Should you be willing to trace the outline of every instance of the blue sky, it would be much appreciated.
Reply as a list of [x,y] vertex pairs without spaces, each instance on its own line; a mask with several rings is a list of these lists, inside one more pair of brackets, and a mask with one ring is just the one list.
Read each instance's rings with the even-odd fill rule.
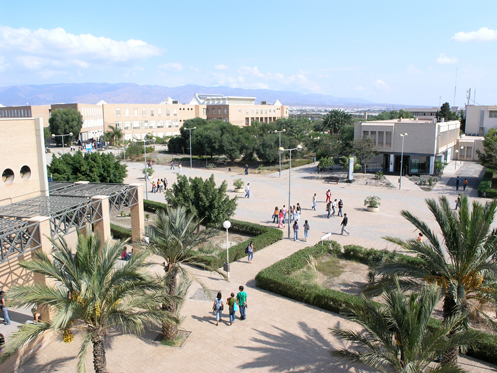
[[466,102],[466,88],[476,89],[476,102],[482,104],[497,104],[496,76],[497,56],[497,4],[496,0],[474,1],[294,1],[260,0],[242,1],[125,1],[4,1],[0,2],[0,86],[79,82],[133,82],[138,84],[173,86],[192,84],[211,86],[222,85],[245,88],[262,88],[334,95],[340,97],[356,97],[383,103],[438,106],[440,98],[452,105],[457,67],[457,89],[456,106]]

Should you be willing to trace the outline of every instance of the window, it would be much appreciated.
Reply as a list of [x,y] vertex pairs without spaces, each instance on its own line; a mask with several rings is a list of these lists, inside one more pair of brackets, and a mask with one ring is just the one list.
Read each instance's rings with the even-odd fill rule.
[[138,109],[136,108],[134,108],[134,116],[137,117],[138,115]]
[[218,108],[218,115],[221,115],[221,108]]
[[166,110],[166,116],[170,116],[170,110],[168,107]]
[[155,126],[156,122],[154,121],[150,121],[149,124],[149,128],[155,128]]
[[207,109],[203,109],[206,111],[206,115],[210,114],[209,113],[209,108],[205,108]]
[[125,130],[129,130],[131,127],[131,122],[127,121],[125,122],[124,123],[124,128]]
[[171,122],[173,121],[169,120],[166,120],[166,128],[171,128]]
[[128,117],[129,117],[129,108],[126,108],[125,111],[125,116]]
[[154,116],[154,110],[152,107],[150,110],[150,116]]
[[371,131],[370,134],[370,136],[373,140],[376,145],[376,131]]
[[224,108],[224,115],[228,114],[227,113],[227,108]]
[[369,135],[369,131],[363,131],[363,138],[370,136]]
[[177,108],[174,108],[173,111],[173,115],[176,116],[177,116]]
[[119,117],[121,116],[120,109],[121,108],[117,108],[116,111],[116,116]]
[[392,133],[391,131],[387,131],[386,133],[385,131],[385,147],[387,148],[391,148],[392,144],[391,143],[392,137]]
[[259,109],[256,109],[256,114],[259,114]]
[[141,128],[143,129],[147,129],[148,127],[148,122],[149,121],[145,120],[141,122]]
[[173,122],[173,126],[175,127],[179,127],[179,121],[178,120],[174,120]]
[[206,113],[206,108],[203,108],[203,114],[205,117]]
[[146,115],[146,109],[142,109],[142,116],[145,117]]
[[163,128],[164,124],[163,126],[163,121],[161,120],[157,122],[157,128]]
[[158,116],[162,116],[162,108],[158,108]]
[[138,121],[133,121],[133,129],[139,129],[140,127],[140,122]]
[[251,109],[251,114],[254,114],[254,108]]
[[121,122],[115,122],[115,127],[121,129],[123,128],[123,123]]
[[497,118],[497,111],[489,111],[489,117],[492,118]]
[[250,109],[246,108],[246,114],[249,114],[249,110]]

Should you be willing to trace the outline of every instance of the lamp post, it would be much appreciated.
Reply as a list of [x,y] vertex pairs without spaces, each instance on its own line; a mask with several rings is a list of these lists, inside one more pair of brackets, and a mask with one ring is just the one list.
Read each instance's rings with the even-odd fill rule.
[[228,282],[230,279],[230,273],[229,254],[229,240],[228,231],[231,226],[231,225],[230,221],[226,220],[225,222],[224,220],[223,226],[226,230],[227,248],[227,262],[226,268],[228,275]]
[[147,183],[148,175],[148,168],[146,154],[146,143],[149,142],[154,141],[155,143],[155,139],[151,139],[147,140],[146,139],[142,140],[134,140],[137,142],[143,142],[144,144],[144,152],[145,170],[145,186],[146,198],[148,201],[148,187]]
[[280,154],[280,156],[282,152],[287,151],[289,152],[289,192],[288,213],[289,217],[288,222],[288,239],[291,239],[291,216],[290,212],[291,204],[291,159],[292,151],[296,150],[298,151],[302,150],[302,147],[303,146],[299,145],[295,148],[289,149],[283,149],[285,148],[281,147],[278,149]]
[[460,165],[462,165],[462,161],[463,155],[464,146],[461,146],[460,149],[460,154],[461,154],[459,158],[460,162]]
[[71,136],[72,138],[73,134],[71,131],[69,134],[65,134],[59,135],[52,134],[52,138],[58,137],[62,137],[62,144],[63,150],[63,154],[65,153],[64,138],[66,136]]
[[[282,131],[274,130],[276,131],[274,132],[279,134],[279,150],[281,147],[281,134],[282,132],[286,132],[286,129],[280,130]],[[281,152],[279,152],[279,177],[281,177]]]
[[192,127],[194,128],[187,128],[186,130],[190,131],[189,132],[190,149],[190,167],[192,170],[192,155],[191,138],[191,131],[196,129],[196,127]]
[[402,175],[403,167],[403,160],[404,142],[404,138],[409,135],[406,133],[402,134],[400,134],[400,136],[402,139],[401,157],[400,168],[399,188],[399,191],[401,188]]
[[455,168],[454,168],[456,171],[457,159],[457,155],[459,151],[456,149],[455,152],[455,157],[454,162]]

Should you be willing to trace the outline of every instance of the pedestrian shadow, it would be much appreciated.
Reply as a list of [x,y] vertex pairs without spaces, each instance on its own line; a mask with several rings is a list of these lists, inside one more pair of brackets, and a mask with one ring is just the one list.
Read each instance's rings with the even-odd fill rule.
[[309,327],[307,323],[301,321],[298,326],[303,333],[295,334],[283,329],[273,326],[274,332],[267,330],[254,330],[260,335],[251,339],[252,346],[237,346],[237,348],[254,352],[258,355],[251,361],[236,367],[240,369],[247,369],[268,368],[269,371],[276,372],[312,372],[325,371],[337,373],[343,373],[357,371],[357,368],[351,364],[333,357],[328,353],[334,349],[330,342],[316,329]]
[[[203,323],[205,322],[210,324],[215,325],[216,321],[216,317],[213,313],[212,315],[206,316],[201,316],[191,315],[192,319],[193,319],[199,322]],[[229,318],[229,315],[225,316]]]
[[[13,322],[24,324],[27,321],[33,321],[33,316],[18,312],[14,311],[10,308],[8,310],[10,321]],[[2,316],[3,318],[3,313]]]

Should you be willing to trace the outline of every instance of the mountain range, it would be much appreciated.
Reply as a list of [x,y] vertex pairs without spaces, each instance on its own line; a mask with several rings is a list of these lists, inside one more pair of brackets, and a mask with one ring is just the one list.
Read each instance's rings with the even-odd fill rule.
[[108,103],[158,103],[169,97],[181,103],[189,103],[195,93],[216,94],[223,94],[227,96],[237,96],[256,97],[256,103],[266,100],[268,104],[279,100],[283,105],[298,106],[320,106],[324,107],[337,106],[372,106],[377,104],[370,101],[358,98],[344,98],[321,94],[307,94],[289,91],[280,91],[264,89],[249,89],[225,87],[226,86],[209,87],[194,85],[187,85],[176,87],[168,87],[156,85],[139,85],[132,83],[119,83],[115,84],[103,83],[61,83],[62,84],[26,85],[0,87],[0,104],[4,106],[21,105],[39,105],[59,103],[84,103],[95,104],[102,100]]

